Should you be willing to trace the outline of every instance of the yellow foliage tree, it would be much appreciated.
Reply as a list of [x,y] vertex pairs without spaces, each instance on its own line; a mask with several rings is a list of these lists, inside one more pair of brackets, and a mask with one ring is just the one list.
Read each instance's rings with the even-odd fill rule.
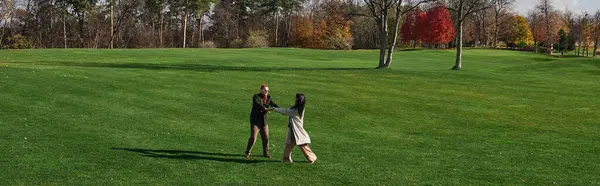
[[514,43],[517,45],[521,45],[522,42],[526,45],[530,45],[534,44],[532,32],[528,25],[528,24],[525,18],[521,16],[517,15],[516,17],[515,15],[516,23],[514,33]]

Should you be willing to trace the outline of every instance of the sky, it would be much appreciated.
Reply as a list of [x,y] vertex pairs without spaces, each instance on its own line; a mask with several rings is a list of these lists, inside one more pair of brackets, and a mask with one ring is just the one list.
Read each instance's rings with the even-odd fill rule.
[[[584,11],[586,11],[591,14],[595,13],[598,10],[600,10],[600,0],[551,0],[555,8],[561,11],[567,9],[572,11],[575,13],[579,14]],[[536,5],[538,4],[539,0],[517,0],[514,8],[518,13],[522,15],[526,15],[528,11],[533,10]]]

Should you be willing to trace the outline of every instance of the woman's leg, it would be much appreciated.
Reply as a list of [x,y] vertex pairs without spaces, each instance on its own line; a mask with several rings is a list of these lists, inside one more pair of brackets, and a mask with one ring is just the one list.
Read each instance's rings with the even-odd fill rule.
[[288,133],[286,137],[286,143],[284,151],[283,158],[282,162],[293,162],[291,155],[293,149],[296,144],[295,145],[295,140],[293,136],[293,134],[290,129],[289,131],[288,129]]
[[247,150],[245,152],[246,157],[249,157],[254,144],[255,144],[258,132],[259,132],[259,129],[257,125],[251,124],[250,127],[251,128],[250,132],[250,136],[248,140],[247,146]]
[[291,162],[289,163],[293,162],[291,155],[292,155],[292,151],[295,145],[294,143],[290,144],[287,144],[287,142],[285,148],[282,162]]
[[269,137],[268,125],[266,124],[260,128],[260,133],[262,141],[263,149],[263,155],[268,158],[272,157],[271,156],[269,152],[269,142],[268,135]]
[[317,159],[317,156],[313,153],[308,144],[302,144],[304,145],[299,145],[303,153],[306,158],[310,163],[314,163]]

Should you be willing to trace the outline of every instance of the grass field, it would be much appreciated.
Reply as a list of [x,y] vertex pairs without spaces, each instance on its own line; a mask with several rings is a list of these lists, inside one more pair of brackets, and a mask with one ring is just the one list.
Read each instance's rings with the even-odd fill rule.
[[[600,185],[600,60],[574,57],[556,58],[530,53],[490,50],[465,50],[463,71],[452,71],[454,50],[396,52],[392,69],[373,69],[377,64],[377,51],[322,51],[298,49],[151,49],[133,50],[49,49],[45,50],[0,50],[0,185],[224,185],[235,184],[298,185],[512,185]],[[292,106],[296,91],[307,95],[305,126],[312,139],[311,147],[319,158],[315,165],[308,164],[298,149],[294,150],[294,164],[280,164],[288,118],[276,113],[270,114],[271,159],[261,158],[260,139],[254,149],[255,158],[245,159],[243,154],[249,133],[249,115],[252,95],[257,93],[260,83],[269,83],[273,99],[281,106]]]

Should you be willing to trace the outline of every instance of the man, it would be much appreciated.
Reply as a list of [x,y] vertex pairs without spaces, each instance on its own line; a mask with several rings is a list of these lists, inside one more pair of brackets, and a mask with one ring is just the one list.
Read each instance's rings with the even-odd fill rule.
[[278,107],[278,105],[274,103],[269,95],[269,87],[265,84],[260,85],[260,93],[254,95],[252,99],[253,104],[250,116],[250,123],[251,131],[247,146],[247,150],[245,151],[245,155],[248,159],[250,157],[252,148],[254,146],[258,132],[260,132],[263,148],[263,156],[269,158],[271,157],[269,150],[268,130],[267,119],[267,114],[269,110],[269,107]]

